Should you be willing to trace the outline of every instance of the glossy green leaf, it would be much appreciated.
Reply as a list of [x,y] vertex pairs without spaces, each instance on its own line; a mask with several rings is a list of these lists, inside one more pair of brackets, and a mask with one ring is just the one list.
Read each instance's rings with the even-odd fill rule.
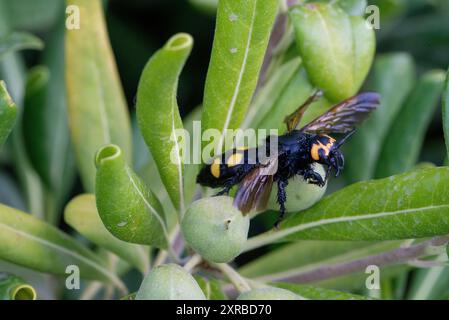
[[161,178],[174,205],[182,214],[184,210],[183,164],[180,145],[176,131],[183,128],[176,100],[178,81],[180,74],[193,46],[193,39],[189,34],[180,33],[170,38],[164,46],[153,55],[143,70],[139,84],[137,95],[137,120],[143,137],[157,165]]
[[311,3],[292,7],[289,12],[289,16],[295,31],[296,43],[301,54],[305,68],[312,83],[316,86],[324,90],[325,96],[332,101],[338,102],[355,94],[362,84],[371,66],[375,50],[375,38],[373,30],[366,27],[364,18],[357,16],[350,16],[337,5],[317,3]]
[[[251,105],[243,123],[241,127],[248,128],[257,128],[262,121],[273,113],[277,113],[274,107],[275,102],[285,89],[293,77],[299,74],[301,63],[301,58],[294,58],[281,65],[267,80],[263,87],[260,88],[252,104]],[[302,90],[299,86],[297,89]]]
[[422,76],[398,114],[385,142],[379,157],[376,173],[376,177],[385,177],[411,169],[418,159],[424,140],[427,128],[435,112],[443,88],[444,80],[444,72],[438,70],[428,72]]
[[120,240],[112,235],[105,227],[98,213],[95,202],[95,195],[85,194],[72,199],[65,208],[64,217],[65,222],[92,242],[114,253],[132,265],[138,268],[142,273],[146,273],[149,267],[149,262],[148,249],[138,245],[128,243]]
[[0,81],[0,148],[2,147],[10,133],[15,123],[17,115],[17,108],[15,104],[12,100],[8,92],[4,81]]
[[357,183],[349,186],[323,199],[314,206],[298,214],[293,214],[282,223],[279,231],[268,232],[249,239],[246,245],[246,250],[277,241],[288,241],[301,239],[322,240],[391,240],[417,238],[433,236],[449,233],[449,223],[445,217],[449,212],[449,188],[447,182],[449,178],[449,168],[442,167],[417,170],[388,178]]
[[85,279],[97,280],[105,282],[114,283],[121,286],[120,280],[108,270],[105,263],[98,256],[66,234],[54,227],[30,215],[9,207],[0,204],[0,259],[14,263],[34,270],[61,275],[66,275],[66,268],[71,265],[75,265],[79,267],[81,277]]
[[366,300],[370,298],[359,295],[333,290],[306,285],[302,285],[287,283],[281,283],[273,283],[274,286],[292,291],[305,299],[310,300]]
[[167,243],[167,235],[163,212],[160,203],[154,195],[125,162],[125,156],[120,148],[115,145],[106,145],[99,150],[96,156],[96,162],[97,170],[95,190],[97,208],[102,221],[108,230],[116,237],[121,240],[129,242],[160,247],[166,247]]
[[213,143],[217,150],[222,150],[227,134],[226,130],[239,128],[247,110],[256,87],[258,76],[263,60],[268,41],[277,11],[278,0],[221,0],[218,5],[216,26],[211,58],[206,80],[203,103],[202,126],[203,131],[211,128],[218,129],[221,133],[220,139],[216,139]]
[[44,45],[40,39],[33,35],[28,33],[22,32],[14,32],[6,35],[0,36],[0,60],[4,54],[11,52],[28,49],[42,49]]
[[72,140],[75,150],[77,162],[84,188],[89,192],[93,191],[95,178],[95,167],[92,160],[97,150],[105,144],[112,143],[119,145],[124,151],[129,163],[132,155],[131,146],[131,132],[127,108],[108,37],[104,19],[101,0],[68,0],[66,4],[79,6],[81,21],[80,29],[66,30],[65,55],[65,67],[67,99]]
[[446,76],[446,81],[442,99],[443,107],[442,111],[443,117],[442,117],[444,133],[447,152],[447,158],[449,158],[449,69]]
[[17,276],[0,272],[0,300],[36,300],[37,296],[36,290],[32,286],[27,283],[21,278]]
[[368,86],[368,89],[379,93],[381,97],[381,104],[376,111],[372,113],[366,122],[358,129],[356,133],[345,146],[347,156],[344,174],[349,181],[355,181],[366,180],[374,177],[376,166],[382,146],[395,119],[400,110],[402,105],[414,84],[415,74],[413,59],[408,54],[400,53],[395,53],[393,54],[383,55],[376,59],[373,70],[373,76]]
[[63,202],[66,201],[67,195],[73,185],[75,174],[75,160],[71,145],[67,116],[67,110],[64,79],[64,34],[65,26],[62,19],[50,37],[46,48],[43,53],[43,63],[45,67],[37,66],[30,71],[28,77],[23,118],[24,127],[23,129],[27,152],[35,169],[46,186],[47,192],[45,214],[46,221],[54,224],[58,221]]

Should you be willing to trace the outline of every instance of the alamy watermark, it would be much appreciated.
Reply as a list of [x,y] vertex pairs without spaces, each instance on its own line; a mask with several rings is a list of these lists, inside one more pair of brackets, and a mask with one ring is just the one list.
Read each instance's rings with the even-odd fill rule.
[[193,121],[193,128],[191,132],[184,129],[175,129],[172,133],[170,140],[172,144],[170,156],[171,162],[175,164],[200,164],[204,163],[209,164],[215,160],[221,163],[222,160],[227,161],[220,157],[216,157],[226,150],[236,150],[245,151],[247,155],[245,163],[250,164],[262,163],[277,154],[278,142],[278,129],[272,129],[268,130],[264,129],[227,129],[223,132],[217,129],[213,128],[206,129],[202,131],[201,126],[201,121]]

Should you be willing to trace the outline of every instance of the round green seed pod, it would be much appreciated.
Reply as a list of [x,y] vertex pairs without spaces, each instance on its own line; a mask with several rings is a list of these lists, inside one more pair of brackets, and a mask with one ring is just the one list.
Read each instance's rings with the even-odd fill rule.
[[284,289],[272,287],[263,288],[255,289],[241,293],[236,300],[298,300],[302,299],[299,296],[292,292]]
[[185,239],[188,244],[206,260],[217,263],[223,263],[231,261],[240,254],[247,239],[249,227],[249,217],[242,214],[233,204],[233,198],[226,196],[219,196],[215,197],[200,199],[192,204],[185,214],[181,224],[181,228]]
[[[287,212],[297,212],[309,208],[321,199],[325,193],[327,187],[327,183],[322,187],[309,183],[300,176],[296,176],[289,180],[289,183],[286,189],[287,201],[285,205]],[[277,187],[274,187],[271,193],[268,208],[274,210],[279,210],[279,205],[277,202]],[[323,179],[325,178],[325,170],[323,166],[319,164],[314,164],[313,167],[316,172],[320,174]]]
[[203,292],[193,277],[181,267],[175,264],[169,264],[156,267],[146,276],[142,283],[140,288],[135,297],[136,300],[204,300],[206,299]]

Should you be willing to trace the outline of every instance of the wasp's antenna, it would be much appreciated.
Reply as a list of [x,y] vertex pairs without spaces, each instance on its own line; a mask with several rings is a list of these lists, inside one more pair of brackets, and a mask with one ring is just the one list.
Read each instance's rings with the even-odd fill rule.
[[355,133],[356,129],[353,129],[347,133],[341,140],[337,142],[336,147],[338,148],[345,143],[347,139],[348,139]]

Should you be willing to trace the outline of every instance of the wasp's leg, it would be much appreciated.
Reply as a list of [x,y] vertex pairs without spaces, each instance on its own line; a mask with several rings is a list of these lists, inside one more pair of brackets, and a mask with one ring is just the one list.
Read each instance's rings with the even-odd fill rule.
[[274,225],[275,228],[277,229],[280,223],[283,219],[285,215],[286,212],[285,203],[287,199],[286,195],[286,191],[285,188],[286,188],[288,184],[288,180],[282,179],[278,179],[278,184],[277,201],[280,207],[280,213]]
[[222,190],[220,191],[216,194],[214,196],[228,195],[232,187],[238,183],[239,182],[238,177],[235,177],[226,182]]
[[313,169],[310,165],[309,167],[300,171],[299,174],[303,176],[304,180],[311,184],[315,184],[321,187],[322,187],[325,185],[326,181],[327,180],[323,179],[321,175],[315,171]]
[[239,184],[244,176],[245,176],[246,172],[242,166],[242,169],[238,170],[236,174],[231,178],[224,183],[224,185],[223,189],[213,196],[215,196],[228,195],[232,187],[233,187],[237,184]]

